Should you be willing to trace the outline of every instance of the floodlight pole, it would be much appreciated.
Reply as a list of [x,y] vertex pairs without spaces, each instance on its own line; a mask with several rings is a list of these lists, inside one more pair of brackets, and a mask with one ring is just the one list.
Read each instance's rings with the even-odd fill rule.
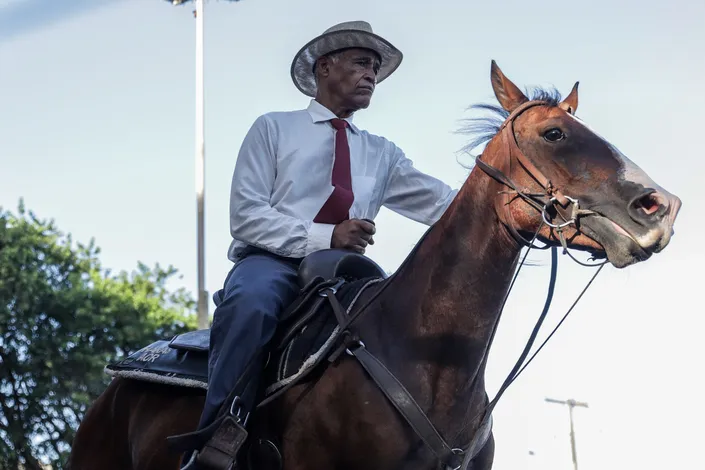
[[205,255],[204,236],[205,232],[204,209],[205,167],[205,126],[204,71],[204,0],[194,0],[196,5],[196,77],[195,81],[196,89],[196,156],[195,181],[197,205],[197,252],[198,274],[198,327],[202,329],[207,328],[209,323],[207,293],[205,287]]
[[204,219],[205,195],[205,107],[204,84],[204,18],[205,0],[167,0],[175,6],[184,4],[190,1],[195,2],[196,36],[195,50],[196,56],[196,74],[195,78],[196,96],[195,105],[196,111],[195,122],[196,126],[195,133],[195,180],[197,211],[197,245],[198,287],[197,310],[198,325],[200,329],[208,328],[209,324],[208,305],[208,294],[205,287],[205,224]]
[[577,456],[576,447],[574,427],[573,412],[573,408],[577,407],[581,407],[588,408],[588,404],[583,402],[578,402],[572,399],[568,400],[558,400],[550,398],[545,398],[545,402],[569,406],[568,407],[569,411],[570,423],[570,433],[571,447],[574,470],[578,470]]
[[196,20],[196,31],[195,52],[196,56],[195,77],[196,98],[195,103],[195,180],[197,215],[197,319],[199,329],[208,328],[209,324],[207,293],[205,289],[205,234],[204,211],[205,203],[204,199],[205,187],[205,111],[204,82],[204,0],[169,0],[175,7],[191,1],[195,3],[194,16]]

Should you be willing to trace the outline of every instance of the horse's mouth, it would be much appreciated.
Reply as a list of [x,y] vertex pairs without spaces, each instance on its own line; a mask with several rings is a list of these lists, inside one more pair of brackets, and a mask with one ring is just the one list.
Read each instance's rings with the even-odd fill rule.
[[670,195],[666,198],[656,197],[652,191],[643,196],[635,200],[640,203],[644,202],[651,203],[653,207],[631,203],[626,211],[614,205],[604,204],[587,208],[590,214],[580,218],[578,222],[578,230],[591,240],[581,248],[593,253],[597,257],[605,258],[618,269],[649,259],[653,255],[662,251],[668,246],[674,233],[674,225],[681,206],[680,198]]
[[661,250],[664,246],[660,241],[660,237],[648,236],[643,239],[655,240],[646,246],[633,235],[617,223],[606,217],[597,215],[581,220],[580,231],[602,247],[603,253],[595,253],[594,250],[590,250],[595,257],[606,258],[615,268],[623,268],[636,263],[648,260],[653,254]]

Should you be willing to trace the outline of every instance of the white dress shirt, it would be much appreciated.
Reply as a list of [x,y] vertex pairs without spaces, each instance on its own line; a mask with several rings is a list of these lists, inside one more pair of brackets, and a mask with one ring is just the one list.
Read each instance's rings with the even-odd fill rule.
[[[333,190],[331,179],[334,157],[334,130],[329,121],[337,116],[314,99],[306,109],[288,112],[272,112],[258,117],[245,137],[236,162],[232,181],[230,205],[230,228],[233,239],[227,256],[234,263],[245,246],[252,245],[286,257],[300,258],[318,250],[330,248],[334,225],[312,222]],[[439,219],[458,192],[441,181],[414,168],[411,160],[391,141],[359,129],[348,119],[347,135],[349,144],[354,201],[349,211],[349,217],[374,220],[382,205],[419,223],[430,225]]]

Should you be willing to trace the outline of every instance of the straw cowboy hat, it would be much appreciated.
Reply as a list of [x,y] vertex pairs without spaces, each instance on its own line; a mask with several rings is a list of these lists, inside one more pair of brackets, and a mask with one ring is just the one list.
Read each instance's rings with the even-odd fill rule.
[[322,34],[307,43],[294,57],[291,67],[291,76],[297,88],[303,93],[311,97],[315,97],[317,88],[314,76],[314,66],[318,58],[334,51],[347,48],[362,48],[374,50],[381,57],[381,66],[377,76],[377,83],[381,82],[395,71],[402,61],[403,56],[401,52],[388,41],[374,33],[369,23],[362,21],[352,21],[338,24],[328,29]]

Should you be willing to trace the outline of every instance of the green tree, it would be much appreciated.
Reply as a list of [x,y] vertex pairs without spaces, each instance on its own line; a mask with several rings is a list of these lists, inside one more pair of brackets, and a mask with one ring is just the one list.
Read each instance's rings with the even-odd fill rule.
[[178,274],[173,267],[148,267],[140,262],[134,272],[114,275],[102,269],[98,259],[99,250],[92,241],[87,245],[73,242],[70,234],[66,235],[59,231],[53,221],[40,220],[20,203],[17,216],[0,208],[0,469],[39,469],[43,463],[60,469],[66,457],[76,429],[87,408],[110,381],[103,369],[107,362],[120,358],[158,339],[167,339],[178,333],[196,328],[195,302],[185,290],[170,291],[166,284]]

